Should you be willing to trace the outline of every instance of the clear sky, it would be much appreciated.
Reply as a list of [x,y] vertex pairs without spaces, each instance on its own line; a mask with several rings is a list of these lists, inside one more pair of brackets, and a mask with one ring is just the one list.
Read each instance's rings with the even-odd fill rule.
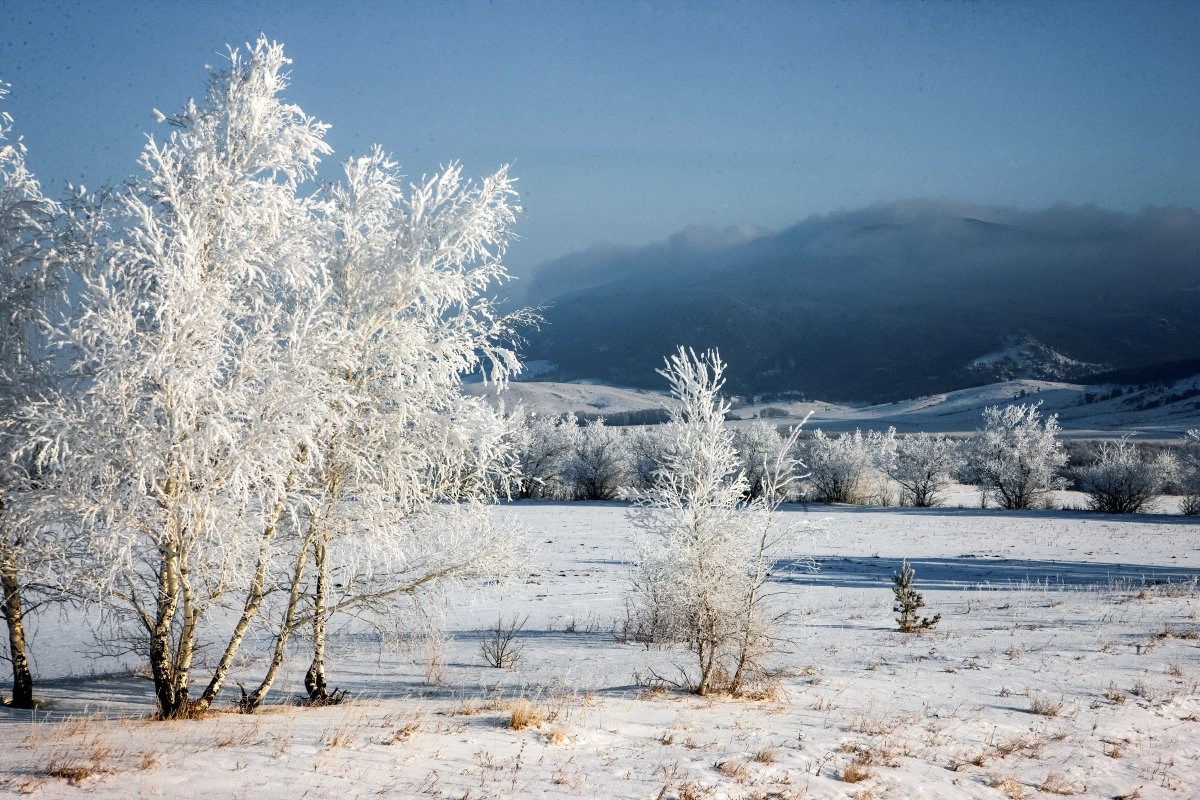
[[288,98],[333,127],[328,138],[337,152],[325,174],[336,178],[335,163],[379,141],[415,176],[456,158],[475,176],[513,162],[526,211],[509,262],[515,272],[595,242],[645,244],[690,224],[783,226],[808,215],[906,198],[931,197],[1032,208],[1068,201],[1131,211],[1147,205],[1200,205],[1200,4],[1075,2],[635,3],[631,2],[357,3],[98,2],[58,3],[0,0],[0,78],[13,85],[7,108],[30,149],[28,161],[52,193],[68,180],[92,186],[131,175],[145,132],[167,133],[150,118],[153,107],[169,112],[203,91],[204,63],[217,64],[225,45],[251,41],[261,31],[285,44],[294,61]]

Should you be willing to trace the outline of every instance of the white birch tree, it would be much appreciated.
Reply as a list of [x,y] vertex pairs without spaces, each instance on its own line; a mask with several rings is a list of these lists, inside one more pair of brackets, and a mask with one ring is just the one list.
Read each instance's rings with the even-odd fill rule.
[[[325,421],[312,392],[333,369],[327,365],[312,202],[298,191],[330,148],[322,141],[326,127],[278,98],[286,83],[283,48],[262,38],[245,53],[230,49],[228,70],[210,73],[207,96],[169,119],[175,130],[163,143],[150,138],[140,159],[144,177],[116,199],[112,237],[94,248],[94,262],[74,265],[84,285],[78,312],[59,336],[74,357],[74,391],[62,401],[39,408],[39,463],[56,468],[64,483],[62,499],[85,525],[89,575],[105,600],[129,622],[130,648],[149,659],[161,716],[186,717],[212,703],[229,663],[224,658],[201,699],[188,696],[193,663],[212,609],[240,602],[252,618],[260,601],[262,574],[290,482],[311,458],[298,446]],[[231,646],[235,651],[246,626],[237,627]]]
[[[25,165],[25,149],[20,139],[9,140],[13,119],[0,110],[0,609],[7,627],[7,653],[13,669],[13,707],[33,708],[33,678],[27,653],[26,620],[42,603],[59,595],[55,574],[61,557],[58,537],[46,517],[47,476],[40,475],[24,454],[27,433],[22,418],[30,403],[51,396],[55,391],[53,355],[47,348],[47,338],[62,287],[52,248],[58,206],[41,195],[40,185]],[[8,85],[0,82],[0,101],[8,94]]]
[[[274,655],[266,678],[243,702],[250,709],[261,703],[279,670],[289,635],[310,625],[315,652],[304,682],[312,702],[326,702],[330,697],[326,676],[326,625],[333,613],[352,613],[381,623],[403,617],[443,584],[474,577],[498,578],[509,573],[520,556],[520,541],[511,530],[491,525],[485,503],[501,488],[517,484],[519,468],[504,419],[479,399],[460,393],[463,375],[482,369],[489,380],[503,381],[521,365],[510,343],[517,327],[532,320],[528,314],[498,316],[486,292],[507,277],[501,259],[517,212],[512,181],[504,169],[476,184],[465,183],[456,164],[405,189],[395,164],[378,147],[368,156],[345,163],[345,183],[327,188],[326,220],[330,227],[330,300],[341,349],[337,378],[341,398],[329,404],[329,419],[314,442],[321,454],[305,492],[313,508],[301,516],[302,532],[288,580],[292,588],[277,629]],[[301,591],[309,551],[313,570],[310,587]]]

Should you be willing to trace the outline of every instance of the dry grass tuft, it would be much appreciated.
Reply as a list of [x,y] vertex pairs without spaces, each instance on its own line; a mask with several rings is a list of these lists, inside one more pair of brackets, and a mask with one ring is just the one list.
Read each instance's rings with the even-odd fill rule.
[[551,745],[558,746],[565,746],[571,743],[571,736],[564,730],[555,728],[546,734],[546,739]]
[[1009,796],[1013,800],[1020,800],[1025,794],[1026,788],[1016,777],[1010,776],[994,776],[989,779],[988,786],[1003,792]]
[[539,707],[524,698],[519,698],[513,706],[509,722],[510,729],[519,730],[540,728],[545,723],[545,712]]
[[421,731],[423,727],[421,722],[414,720],[406,723],[395,731],[387,742],[387,744],[392,745],[409,740],[417,736]]
[[355,733],[365,726],[365,709],[353,709],[346,713],[338,725],[325,731],[321,740],[331,749],[349,747],[353,745],[355,740]]
[[777,758],[777,751],[772,748],[765,748],[756,752],[753,756],[754,761],[761,764],[772,764],[776,762]]
[[749,781],[751,777],[750,772],[744,764],[733,760],[725,760],[717,763],[715,766],[718,772],[724,776],[740,783],[745,783]]
[[1030,703],[1030,712],[1036,715],[1048,717],[1057,717],[1061,712],[1064,704],[1060,701],[1054,701],[1037,693],[1030,693],[1029,697]]
[[873,778],[873,774],[867,766],[856,761],[844,768],[841,777],[844,782],[854,784]]
[[1118,690],[1114,682],[1110,681],[1109,685],[1105,692],[1106,698],[1117,705],[1123,704],[1127,698],[1126,694]]
[[83,781],[99,772],[92,765],[84,763],[65,763],[51,760],[43,771],[46,776],[64,779],[70,785],[77,786],[81,785]]
[[1087,790],[1085,785],[1080,782],[1070,780],[1063,773],[1051,772],[1037,789],[1044,793],[1062,795],[1070,795],[1083,794]]

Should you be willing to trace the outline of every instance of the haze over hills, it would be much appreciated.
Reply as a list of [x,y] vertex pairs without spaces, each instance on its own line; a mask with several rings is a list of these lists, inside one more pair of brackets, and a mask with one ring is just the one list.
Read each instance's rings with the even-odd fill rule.
[[1151,208],[1131,215],[1087,206],[1062,206],[1031,212],[918,199],[814,217],[775,233],[748,226],[719,231],[692,227],[661,243],[639,248],[595,247],[543,265],[527,284],[526,300],[546,305],[542,330],[530,332],[526,357],[557,364],[556,371],[539,377],[561,380],[592,378],[625,386],[659,388],[661,380],[654,372],[675,346],[718,347],[729,365],[729,391],[744,394],[796,391],[812,399],[887,402],[1012,379],[1080,380],[1090,374],[1200,357],[1200,214],[1189,208]]

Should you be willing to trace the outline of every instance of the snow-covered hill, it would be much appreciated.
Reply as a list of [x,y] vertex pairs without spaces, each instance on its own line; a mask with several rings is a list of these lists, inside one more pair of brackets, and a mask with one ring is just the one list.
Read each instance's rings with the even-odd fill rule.
[[[756,403],[739,408],[732,413],[744,424],[759,417],[780,424],[795,423],[811,412],[807,428],[835,431],[895,426],[900,433],[923,431],[969,434],[978,428],[984,407],[1013,403],[1041,402],[1044,415],[1057,414],[1065,434],[1076,437],[1105,437],[1134,433],[1149,439],[1176,439],[1187,429],[1200,428],[1200,374],[1168,385],[1148,386],[1097,386],[1038,379],[1008,380],[983,386],[891,403],[866,406],[810,401]],[[463,391],[489,398],[511,410],[521,403],[528,411],[540,414],[612,415],[665,408],[669,400],[665,395],[645,390],[613,387],[598,383],[513,382],[497,395],[495,385],[470,384]]]
[[521,404],[528,413],[557,415],[565,413],[610,415],[618,413],[662,409],[668,401],[664,394],[641,389],[619,388],[591,382],[574,382],[570,383],[522,381],[509,383],[502,392],[498,392],[495,384],[474,383],[465,385],[463,391],[474,396],[486,397],[496,405],[503,403],[506,410],[511,411]]
[[970,372],[995,382],[1017,379],[1071,380],[1098,373],[1108,369],[1107,365],[1078,361],[1062,354],[1033,337],[1026,334],[1005,336],[999,349],[973,360],[967,367]]

